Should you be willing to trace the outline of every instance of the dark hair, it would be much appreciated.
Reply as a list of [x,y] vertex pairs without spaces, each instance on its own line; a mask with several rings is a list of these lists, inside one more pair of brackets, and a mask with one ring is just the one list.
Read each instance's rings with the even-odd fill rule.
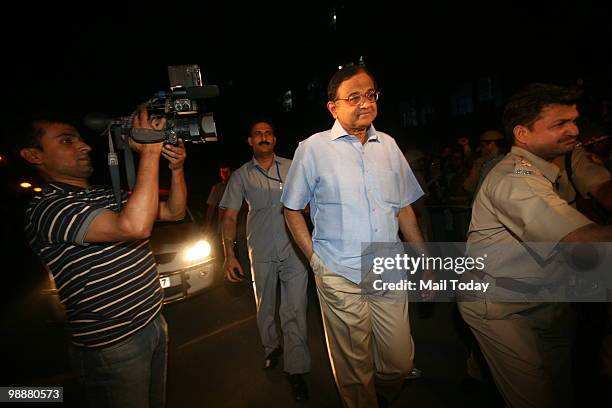
[[522,125],[531,128],[534,122],[538,120],[544,108],[551,105],[564,105],[568,106],[575,105],[579,100],[582,94],[580,90],[576,88],[565,87],[549,84],[539,83],[535,83],[526,86],[511,96],[503,111],[502,119],[505,135],[508,141],[513,143],[514,139],[513,130],[516,125]]
[[374,83],[375,90],[377,87],[376,82],[373,76],[364,66],[360,65],[350,65],[342,68],[335,73],[329,81],[327,90],[328,96],[328,101],[332,101],[336,100],[338,88],[340,87],[341,83],[347,80],[360,73],[364,73],[368,75]]
[[250,122],[250,124],[248,128],[248,132],[249,138],[251,134],[255,125],[259,123],[265,123],[269,125],[272,129],[275,135],[276,135],[276,130],[274,124],[269,118],[264,117],[260,117]]
[[41,139],[44,134],[44,128],[40,125],[47,124],[66,124],[77,127],[76,123],[71,119],[62,114],[51,112],[41,112],[31,114],[18,120],[14,125],[10,131],[13,142],[13,148],[18,155],[20,149],[29,148],[35,148],[42,149]]

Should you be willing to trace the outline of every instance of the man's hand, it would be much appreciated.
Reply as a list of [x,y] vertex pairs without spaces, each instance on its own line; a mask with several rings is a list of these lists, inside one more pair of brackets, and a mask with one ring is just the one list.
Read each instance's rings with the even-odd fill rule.
[[[167,120],[166,118],[157,116],[152,116],[147,122],[151,129],[158,130],[162,130],[166,127]],[[145,112],[146,114],[146,110],[145,108]]]
[[[431,270],[424,270],[421,277],[421,280],[425,282],[431,282],[435,280],[436,278],[436,273]],[[431,290],[424,290],[422,291],[421,292],[421,299],[426,302],[431,301],[434,299],[435,295],[435,291]]]
[[308,260],[310,260],[313,254],[313,246],[312,239],[301,210],[292,210],[285,207],[284,212],[287,227],[288,227],[296,243]]
[[169,165],[170,170],[175,170],[182,169],[187,156],[185,146],[183,141],[180,138],[178,141],[178,145],[174,146],[170,144],[164,144],[161,154],[165,158],[170,162]]
[[[225,258],[224,266],[224,270],[227,278],[230,282],[237,283],[243,281],[245,276],[241,266],[236,257]],[[238,270],[239,274],[236,273],[236,270]]]
[[[166,118],[161,119],[157,118],[149,119],[148,113],[145,107],[137,112],[134,116],[132,124],[133,128],[139,128],[161,130],[166,126]],[[162,144],[161,142],[157,143],[139,143],[134,141],[132,137],[128,138],[128,143],[131,149],[142,155],[142,154],[150,151],[156,153],[161,152]]]
[[131,125],[135,128],[143,128],[157,130],[163,130],[167,122],[166,118],[161,118],[156,116],[149,118],[148,112],[146,108],[142,108],[135,114]]

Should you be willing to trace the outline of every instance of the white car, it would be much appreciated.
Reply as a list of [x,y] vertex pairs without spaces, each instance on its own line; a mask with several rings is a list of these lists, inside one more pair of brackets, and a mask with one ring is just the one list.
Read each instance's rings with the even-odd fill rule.
[[213,245],[203,234],[200,227],[195,221],[191,212],[188,210],[184,220],[172,222],[156,221],[150,240],[150,244],[157,263],[161,286],[164,290],[164,304],[175,302],[186,298],[212,286],[217,280],[220,269],[214,253]]

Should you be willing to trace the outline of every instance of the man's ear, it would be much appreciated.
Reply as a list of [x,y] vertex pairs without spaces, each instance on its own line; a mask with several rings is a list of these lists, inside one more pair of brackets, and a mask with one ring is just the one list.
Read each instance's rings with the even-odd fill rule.
[[528,128],[522,125],[518,125],[514,127],[513,132],[514,138],[516,143],[524,145],[527,144],[527,137],[529,130]]
[[34,148],[24,148],[20,150],[20,156],[25,160],[32,164],[37,165],[42,164],[43,160],[42,159],[42,152],[40,149]]
[[253,146],[252,139],[249,135],[249,137],[247,139],[249,146]]
[[327,104],[327,108],[332,115],[335,120],[337,117],[337,108],[335,103],[331,101],[328,101]]

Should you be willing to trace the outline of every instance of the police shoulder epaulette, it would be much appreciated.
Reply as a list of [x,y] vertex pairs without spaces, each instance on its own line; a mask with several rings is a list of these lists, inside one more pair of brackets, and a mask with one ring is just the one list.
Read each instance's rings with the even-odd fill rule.
[[517,158],[515,162],[515,167],[514,172],[515,174],[528,175],[532,175],[534,172],[532,165],[530,162],[522,158]]

